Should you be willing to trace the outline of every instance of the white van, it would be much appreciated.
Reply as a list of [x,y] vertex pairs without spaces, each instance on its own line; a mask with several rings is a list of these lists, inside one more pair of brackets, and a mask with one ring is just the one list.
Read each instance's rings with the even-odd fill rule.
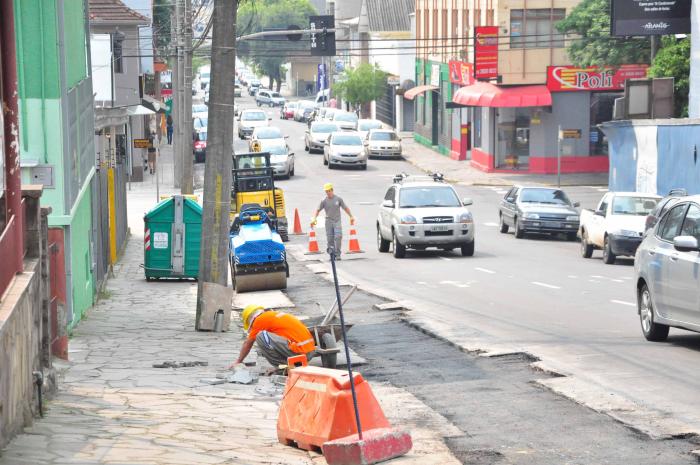
[[206,66],[201,66],[198,70],[200,84],[202,89],[205,90],[208,88],[210,80],[210,66],[208,65],[204,65]]
[[316,106],[321,106],[326,102],[329,100],[330,93],[330,89],[325,89],[323,90],[318,92],[316,96],[315,101]]

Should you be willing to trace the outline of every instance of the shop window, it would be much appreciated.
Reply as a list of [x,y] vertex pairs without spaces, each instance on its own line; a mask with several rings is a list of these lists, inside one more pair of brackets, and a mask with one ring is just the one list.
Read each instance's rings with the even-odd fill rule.
[[564,19],[566,13],[566,9],[511,9],[510,30],[510,44],[511,48],[545,48],[552,47],[557,48],[564,47],[564,35],[558,32],[555,27],[556,23]]
[[482,107],[473,107],[473,145],[478,148],[482,147]]
[[424,98],[422,97],[418,97],[417,96],[416,101],[415,122],[418,124],[423,125],[424,123]]
[[441,114],[441,119],[440,126],[442,130],[442,136],[449,140],[451,132],[451,120],[449,111],[446,107],[442,101],[447,98],[449,90],[450,82],[444,80],[440,82],[440,95],[444,98],[441,98],[441,106],[440,110]]
[[612,120],[613,109],[614,105],[614,100],[623,96],[623,93],[615,93],[605,92],[603,93],[592,93],[590,103],[590,117],[589,140],[589,154],[607,156],[608,154],[608,141],[606,136],[597,126],[598,124]]

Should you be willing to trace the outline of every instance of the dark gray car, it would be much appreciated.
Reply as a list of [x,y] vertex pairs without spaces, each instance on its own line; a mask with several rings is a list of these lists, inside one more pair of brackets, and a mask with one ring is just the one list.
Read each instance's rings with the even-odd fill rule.
[[575,240],[579,226],[579,214],[576,208],[580,204],[571,202],[566,194],[561,189],[542,187],[515,186],[510,189],[501,202],[499,209],[499,217],[500,233],[507,233],[512,226],[516,238],[522,238],[527,233],[565,234],[568,240]]

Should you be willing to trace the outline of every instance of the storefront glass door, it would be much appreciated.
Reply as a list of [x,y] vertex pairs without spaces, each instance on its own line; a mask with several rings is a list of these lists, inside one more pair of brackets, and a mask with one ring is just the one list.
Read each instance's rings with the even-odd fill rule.
[[497,111],[497,129],[496,164],[496,168],[515,169],[527,169],[529,161],[530,135],[531,108],[499,108]]

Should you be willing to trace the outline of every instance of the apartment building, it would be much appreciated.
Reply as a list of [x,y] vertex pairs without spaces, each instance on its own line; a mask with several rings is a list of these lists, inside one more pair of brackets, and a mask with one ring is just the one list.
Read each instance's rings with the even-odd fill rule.
[[[569,39],[554,28],[581,0],[416,0],[416,87],[405,92],[404,99],[415,99],[415,137],[417,141],[455,159],[470,160],[472,165],[485,171],[513,170],[534,173],[551,173],[557,171],[557,153],[562,152],[562,172],[603,172],[608,170],[607,143],[597,124],[611,119],[614,99],[620,96],[626,78],[646,76],[646,65],[627,66],[620,69],[581,69],[570,66],[565,47]],[[475,36],[477,46],[486,45],[489,49],[485,60],[475,60]],[[572,137],[558,141],[559,128],[571,130]]]

